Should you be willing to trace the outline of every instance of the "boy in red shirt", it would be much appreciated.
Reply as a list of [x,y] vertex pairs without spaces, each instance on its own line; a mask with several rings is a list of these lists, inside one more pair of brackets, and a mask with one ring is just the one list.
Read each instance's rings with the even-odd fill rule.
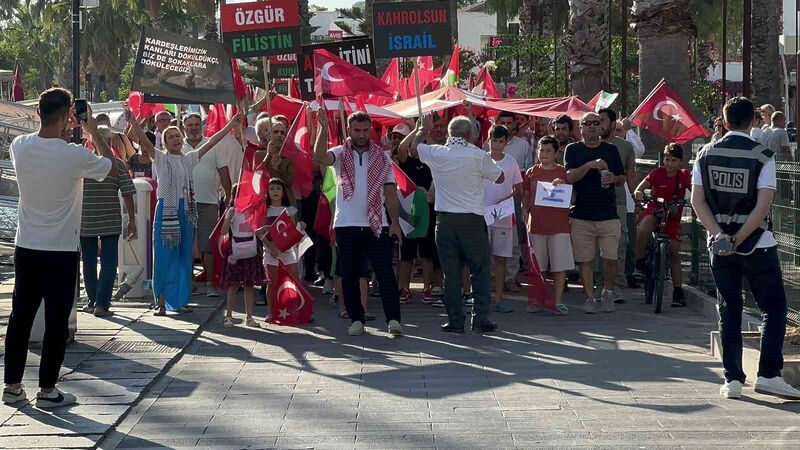
[[[532,167],[526,174],[524,185],[524,195],[522,203],[525,217],[529,217],[530,246],[543,273],[549,269],[554,281],[554,297],[557,308],[565,315],[568,311],[567,307],[561,303],[564,291],[567,271],[574,269],[574,260],[570,232],[569,208],[563,208],[535,205],[534,201],[538,182],[548,182],[554,185],[565,184],[567,176],[565,167],[555,162],[560,143],[552,136],[543,136],[538,143],[538,157],[540,162]],[[528,312],[537,312],[535,307],[532,311],[529,307]]]
[[[652,198],[661,198],[667,202],[685,198],[687,190],[691,188],[691,174],[689,170],[680,168],[684,153],[683,149],[679,144],[671,143],[665,147],[663,165],[650,172],[638,186],[634,193],[635,198],[640,201],[644,198],[644,190],[651,189]],[[682,277],[680,255],[680,240],[682,207],[665,223],[665,231],[670,237],[670,268],[674,287],[673,294],[672,307],[680,307],[686,305],[684,294],[682,290]],[[637,232],[636,247],[637,267],[640,271],[644,271],[645,263],[644,258],[648,243],[656,226],[655,216],[656,206],[652,204],[648,204],[641,214]]]

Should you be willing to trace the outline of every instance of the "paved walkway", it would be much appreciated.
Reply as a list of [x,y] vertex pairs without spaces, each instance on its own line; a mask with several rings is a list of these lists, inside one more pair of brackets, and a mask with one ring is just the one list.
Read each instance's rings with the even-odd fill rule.
[[[83,313],[78,313],[78,330],[74,342],[68,346],[59,386],[78,396],[79,405],[69,408],[59,408],[50,413],[35,408],[28,404],[18,408],[0,404],[0,448],[91,448],[120,421],[144,391],[179,358],[182,350],[193,341],[202,325],[215,313],[220,302],[219,298],[194,297],[195,309],[192,313],[155,318],[145,304],[122,303],[112,308],[116,315],[106,318],[99,318]],[[35,398],[38,382],[39,349],[32,349],[28,357],[24,381],[29,398]],[[0,286],[0,339],[4,338],[9,314],[13,279],[7,278]]]
[[690,311],[667,308],[663,315],[653,315],[641,303],[641,296],[631,290],[628,303],[613,314],[583,315],[578,308],[576,288],[568,295],[573,314],[566,317],[526,315],[522,301],[514,303],[516,313],[496,317],[502,330],[493,334],[448,335],[437,331],[444,311],[419,304],[403,306],[406,336],[396,339],[389,338],[380,322],[371,322],[368,336],[347,337],[345,321],[320,297],[315,304],[317,324],[306,328],[269,327],[259,330],[221,327],[219,314],[168,373],[157,381],[114,432],[102,441],[101,448],[486,448],[619,447],[712,448],[795,446],[800,434],[797,430],[799,405],[753,394],[750,386],[743,401],[723,400],[718,395],[722,366],[708,353],[709,331],[714,326]]

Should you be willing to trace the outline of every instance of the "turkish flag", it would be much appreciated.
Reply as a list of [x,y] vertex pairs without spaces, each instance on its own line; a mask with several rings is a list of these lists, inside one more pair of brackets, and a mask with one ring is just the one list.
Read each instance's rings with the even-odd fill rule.
[[15,67],[13,84],[10,90],[10,95],[9,100],[13,102],[18,102],[24,100],[24,90],[22,77],[21,77],[19,65],[17,64]]
[[144,95],[142,92],[134,91],[130,91],[127,103],[134,116],[139,119],[148,118],[165,109],[162,104],[154,103],[148,103],[144,102]]
[[273,221],[268,230],[269,235],[276,247],[281,252],[285,252],[301,241],[304,235],[298,231],[291,218],[285,210]]
[[237,193],[234,203],[236,211],[244,214],[245,220],[255,230],[267,225],[266,209],[266,197],[268,189],[269,173],[262,161],[255,162],[255,153],[263,148],[248,141],[244,152]]
[[392,96],[394,93],[391,87],[371,74],[323,49],[316,49],[313,54],[315,94],[329,94],[335,96],[351,96],[359,94],[370,94]]
[[240,100],[246,97],[247,93],[247,88],[244,83],[239,67],[237,58],[232,58],[231,61],[233,80],[233,85],[236,99]]
[[475,86],[472,90],[472,92],[485,97],[494,98],[500,98],[501,95],[492,77],[488,68],[484,67],[481,68],[476,77]]
[[528,235],[528,260],[529,264],[528,279],[528,306],[548,309],[555,312],[560,313],[560,310],[556,307],[554,298],[551,294],[542,274],[536,258],[530,245],[530,238]]
[[444,70],[443,66],[434,70],[433,73],[434,78],[433,79],[429,86],[431,91],[435,91],[441,87],[441,80],[442,74]]
[[417,57],[417,69],[419,74],[420,86],[420,93],[421,95],[425,90],[435,78],[434,65],[432,56],[426,56],[422,57]]
[[316,213],[313,228],[315,232],[318,235],[328,239],[330,232],[333,219],[333,212],[329,199],[323,194],[321,194],[318,201]]
[[683,144],[699,137],[709,137],[710,133],[694,115],[677,93],[672,90],[663,78],[653,90],[631,115],[631,122],[640,128],[645,129],[665,139],[679,144]]
[[220,289],[225,289],[226,287],[220,284],[222,274],[227,257],[227,253],[230,246],[230,242],[228,233],[221,233],[222,225],[225,219],[223,216],[219,220],[209,238],[213,257],[214,257],[214,264],[212,278],[213,283]]
[[272,297],[273,298],[271,311],[272,323],[283,325],[301,325],[309,323],[313,315],[313,298],[298,280],[296,280],[284,265],[279,262],[277,270],[276,279],[271,281]]
[[299,78],[296,76],[292,76],[288,82],[288,88],[287,92],[289,97],[298,99],[302,98],[300,87]]
[[296,117],[289,130],[284,141],[281,151],[283,156],[293,161],[295,165],[295,174],[293,182],[293,190],[306,197],[310,194],[313,188],[313,180],[312,143],[309,127],[310,117],[308,113],[309,105],[306,103]]
[[204,131],[204,136],[209,138],[224,128],[227,124],[227,109],[226,105],[220,104],[211,104],[208,109],[208,114],[206,119],[206,123]]

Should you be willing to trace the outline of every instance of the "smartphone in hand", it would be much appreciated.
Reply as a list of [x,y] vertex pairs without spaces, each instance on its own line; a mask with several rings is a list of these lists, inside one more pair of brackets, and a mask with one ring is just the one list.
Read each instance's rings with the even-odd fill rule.
[[75,105],[75,113],[77,118],[82,122],[86,122],[88,119],[88,103],[86,99],[76,99],[74,103]]
[[712,251],[714,255],[720,255],[721,252],[729,252],[733,247],[733,243],[728,239],[718,239],[712,242]]

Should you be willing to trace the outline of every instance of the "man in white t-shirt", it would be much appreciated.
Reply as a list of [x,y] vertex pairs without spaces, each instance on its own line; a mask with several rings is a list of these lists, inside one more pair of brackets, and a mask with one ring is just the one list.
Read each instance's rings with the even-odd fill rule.
[[745,277],[762,315],[763,328],[755,392],[787,399],[800,400],[800,393],[781,378],[783,363],[782,350],[786,328],[787,303],[776,242],[772,232],[770,212],[776,188],[775,152],[751,139],[749,131],[754,115],[754,105],[745,97],[735,97],[728,100],[723,110],[726,128],[730,131],[721,139],[704,147],[699,153],[693,169],[692,182],[692,206],[699,219],[708,232],[711,267],[717,289],[721,345],[725,381],[719,391],[724,398],[740,398],[746,377],[742,364],[742,344],[741,327],[743,307],[742,282]]
[[90,109],[79,120],[95,144],[99,157],[83,146],[67,143],[61,137],[74,123],[73,99],[70,92],[61,88],[52,88],[39,95],[38,110],[41,124],[38,132],[17,137],[11,144],[9,152],[16,173],[19,191],[18,220],[15,244],[15,284],[12,299],[12,308],[5,339],[5,366],[3,403],[11,404],[26,400],[26,394],[21,384],[28,351],[28,342],[35,317],[43,299],[45,310],[45,326],[39,374],[39,388],[36,404],[37,408],[51,408],[75,403],[76,397],[56,387],[68,337],[68,323],[75,299],[79,261],[79,233],[81,220],[84,177],[101,181],[107,176],[117,176],[113,152],[99,133]]
[[[337,176],[336,203],[333,225],[337,248],[337,268],[342,281],[342,291],[345,307],[352,322],[348,332],[352,337],[363,334],[366,320],[364,308],[361,303],[359,280],[364,259],[369,259],[378,283],[389,333],[393,336],[400,336],[402,332],[398,283],[392,266],[393,244],[392,236],[401,240],[402,233],[399,224],[399,202],[391,159],[381,147],[370,140],[372,128],[371,118],[365,112],[355,112],[348,117],[348,138],[344,145],[327,149],[327,133],[328,121],[324,110],[320,109],[317,114],[320,131],[315,146],[315,158],[320,164],[332,167]],[[387,219],[387,209],[391,223]]]
[[[487,208],[500,203],[516,195],[521,191],[522,176],[516,160],[512,157],[505,154],[504,150],[511,136],[510,130],[501,125],[495,125],[489,133],[490,156],[503,171],[504,175],[504,182],[500,184],[487,180],[485,184],[484,204]],[[510,313],[514,311],[503,302],[503,297],[506,279],[506,268],[509,260],[515,254],[514,250],[516,239],[514,239],[515,229],[512,215],[506,215],[488,226],[488,233],[490,248],[493,256],[494,278],[494,292],[493,311],[501,313]],[[518,254],[519,245],[516,245]]]
[[[193,185],[198,214],[196,237],[199,251],[201,252],[204,270],[207,275],[213,274],[214,260],[211,246],[210,237],[219,219],[220,186],[223,190],[226,206],[229,202],[231,193],[231,179],[228,169],[227,157],[224,152],[220,150],[219,144],[207,152],[192,171]],[[198,148],[208,140],[203,134],[201,116],[197,113],[189,113],[183,117],[185,136],[182,153],[186,154]],[[206,291],[208,297],[216,297],[220,295],[214,286],[210,276],[207,276]]]
[[497,324],[489,320],[491,275],[490,270],[490,251],[483,202],[486,180],[500,184],[505,180],[503,171],[486,152],[471,144],[473,128],[469,118],[462,116],[454,117],[448,125],[449,137],[444,145],[433,145],[423,144],[433,126],[433,118],[427,115],[407,138],[411,140],[410,154],[430,167],[435,187],[436,234],[435,238],[445,281],[443,300],[448,314],[448,322],[441,326],[442,332],[455,333],[464,333],[466,318],[462,296],[463,283],[462,276],[465,264],[469,267],[474,298],[474,312],[471,327],[474,332],[489,332],[497,330]]

